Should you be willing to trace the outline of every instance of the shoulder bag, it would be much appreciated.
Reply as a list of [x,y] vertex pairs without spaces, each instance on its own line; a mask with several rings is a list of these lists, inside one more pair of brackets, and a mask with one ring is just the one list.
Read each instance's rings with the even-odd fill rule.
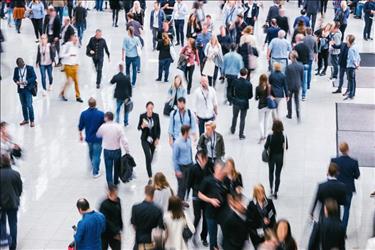
[[[265,149],[265,147],[262,152],[262,160],[263,162],[268,163],[270,158],[270,154],[269,149]],[[269,135],[270,139],[270,143],[271,143],[272,137],[272,135]]]
[[185,227],[184,227],[182,232],[182,236],[185,242],[186,242],[190,239],[192,238],[193,234],[193,233],[188,226],[187,221],[185,216],[185,223],[186,221]]
[[125,100],[125,110],[126,112],[130,112],[132,111],[134,106],[133,102],[129,97],[126,102]]
[[34,97],[37,96],[38,90],[38,83],[36,80],[35,83],[32,89],[31,88],[31,93]]
[[270,109],[275,109],[277,108],[277,104],[273,97],[272,98],[271,91],[271,86],[268,87],[270,88],[266,91],[268,92],[267,95],[267,99],[266,97],[267,103],[267,107]]

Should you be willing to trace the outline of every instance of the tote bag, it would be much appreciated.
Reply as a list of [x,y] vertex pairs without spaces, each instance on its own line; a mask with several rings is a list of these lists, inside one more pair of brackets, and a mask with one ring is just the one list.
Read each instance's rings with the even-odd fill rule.
[[208,59],[208,57],[204,65],[202,73],[204,75],[212,77],[214,75],[215,65],[214,61],[212,59]]

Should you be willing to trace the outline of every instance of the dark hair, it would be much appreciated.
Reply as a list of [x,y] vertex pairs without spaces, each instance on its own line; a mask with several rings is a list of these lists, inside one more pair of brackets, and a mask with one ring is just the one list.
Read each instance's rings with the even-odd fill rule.
[[341,23],[337,21],[337,22],[334,23],[334,28],[335,28],[339,29],[341,25]]
[[88,104],[90,108],[92,108],[96,107],[96,100],[92,97],[90,97],[88,101]]
[[277,230],[279,226],[281,223],[285,223],[287,226],[287,233],[286,237],[284,241],[285,249],[293,250],[297,250],[297,245],[292,235],[291,231],[291,227],[289,222],[285,219],[281,219],[276,223],[275,230],[277,235]]
[[325,200],[324,205],[327,211],[328,215],[328,217],[332,217],[337,215],[338,211],[338,206],[337,201],[331,198],[329,198]]
[[20,58],[20,57],[16,59],[16,63],[18,66],[21,62],[24,63],[24,62],[23,58]]
[[118,191],[118,187],[115,185],[111,183],[108,184],[108,189],[109,193],[113,193],[117,191]]
[[181,134],[184,135],[190,131],[190,126],[188,125],[182,125],[181,128]]
[[282,133],[284,131],[283,124],[281,121],[276,119],[277,120],[274,120],[272,127],[273,134],[274,133]]
[[202,148],[200,148],[196,153],[196,160],[199,155],[204,158],[205,158],[209,155],[207,155],[207,150],[206,150]]
[[145,195],[152,197],[154,196],[154,192],[155,190],[154,186],[150,185],[146,185],[144,191]]
[[234,43],[231,43],[230,46],[230,51],[235,51],[237,47],[238,46]]
[[106,111],[105,116],[108,120],[113,121],[114,117],[114,114],[111,112],[107,112]]
[[185,216],[183,211],[183,207],[182,202],[180,198],[176,196],[172,196],[169,198],[168,207],[168,212],[169,210],[172,214],[172,219],[177,219],[184,218]]
[[5,167],[9,167],[11,164],[11,162],[10,155],[6,153],[2,153],[0,159],[0,166],[1,168]]
[[9,124],[7,122],[3,121],[1,122],[0,123],[0,128],[3,128],[7,126]]
[[247,76],[248,72],[249,71],[245,68],[242,68],[240,71],[240,75],[243,76]]
[[146,108],[150,105],[154,106],[154,103],[152,101],[148,101],[146,104]]
[[179,97],[177,100],[177,102],[183,102],[185,104],[186,103],[186,99],[183,97]]
[[328,170],[328,175],[332,177],[335,177],[338,173],[338,167],[335,163],[331,162],[329,165]]
[[133,19],[134,17],[133,13],[130,13],[130,11],[127,15],[128,18]]
[[300,13],[301,15],[305,15],[306,13],[305,9],[301,9]]
[[87,211],[90,207],[89,202],[84,198],[80,198],[77,202],[76,204],[77,208],[83,211]]

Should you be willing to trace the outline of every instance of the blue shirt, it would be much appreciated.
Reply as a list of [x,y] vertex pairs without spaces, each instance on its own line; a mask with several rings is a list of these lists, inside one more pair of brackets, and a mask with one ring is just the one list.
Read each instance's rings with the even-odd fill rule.
[[91,211],[92,212],[85,213],[82,218],[79,222],[77,226],[77,231],[74,237],[75,242],[76,246],[76,249],[83,250],[102,250],[101,235],[105,229],[105,218],[103,214],[99,212]]
[[198,34],[196,41],[196,47],[199,48],[203,48],[203,50],[211,39],[212,34],[209,32],[205,33],[205,35],[202,31],[202,33]]
[[188,165],[193,163],[192,156],[192,147],[191,140],[190,138],[186,139],[181,136],[174,142],[173,147],[173,163],[175,171],[181,171],[180,166],[183,165]]
[[223,69],[225,75],[232,75],[237,76],[240,72],[240,71],[244,66],[242,58],[237,52],[228,52],[224,57]]
[[347,68],[355,68],[360,65],[360,59],[361,61],[360,55],[357,48],[355,47],[350,47],[348,51],[347,64]]
[[289,41],[284,38],[282,39],[278,38],[274,38],[269,45],[270,53],[271,58],[275,58],[277,59],[284,58],[288,58],[289,52],[291,52],[291,45]]
[[127,57],[135,57],[139,56],[137,50],[137,46],[142,46],[140,41],[138,37],[134,36],[133,37],[127,36],[126,36],[123,42],[123,48],[125,51],[126,58]]
[[102,139],[97,137],[96,135],[97,131],[99,128],[104,122],[104,113],[96,108],[89,108],[81,113],[78,128],[79,126],[79,131],[81,131],[85,128],[85,137],[86,142],[91,143],[101,143]]
[[44,4],[41,2],[37,3],[30,3],[32,4],[28,6],[30,7],[32,12],[31,17],[31,18],[36,19],[43,19],[45,15]]
[[[194,113],[189,110],[185,110],[184,114],[180,113],[177,109],[177,111],[172,111],[170,115],[170,120],[168,133],[171,136],[175,139],[179,137],[181,130],[181,126],[184,125],[189,125],[192,133],[195,133],[196,129],[196,119]],[[190,112],[190,117],[188,113],[188,112]]]

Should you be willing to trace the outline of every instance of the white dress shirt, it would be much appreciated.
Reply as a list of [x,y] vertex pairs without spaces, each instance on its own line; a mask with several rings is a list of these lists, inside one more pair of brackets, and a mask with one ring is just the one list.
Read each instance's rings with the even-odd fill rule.
[[100,126],[96,134],[97,137],[102,138],[102,145],[103,149],[112,150],[116,150],[121,149],[121,145],[126,152],[127,153],[129,153],[129,146],[122,127],[120,124],[113,122],[106,122]]
[[194,95],[194,102],[195,112],[198,118],[207,119],[209,119],[215,117],[215,107],[217,107],[217,100],[216,93],[215,89],[209,86],[207,89],[204,89],[200,86],[195,90]]
[[61,51],[60,56],[62,59],[62,63],[65,65],[78,65],[79,63],[79,49],[78,44],[77,42],[75,46],[73,43],[74,42],[69,41],[62,46],[62,50]]

